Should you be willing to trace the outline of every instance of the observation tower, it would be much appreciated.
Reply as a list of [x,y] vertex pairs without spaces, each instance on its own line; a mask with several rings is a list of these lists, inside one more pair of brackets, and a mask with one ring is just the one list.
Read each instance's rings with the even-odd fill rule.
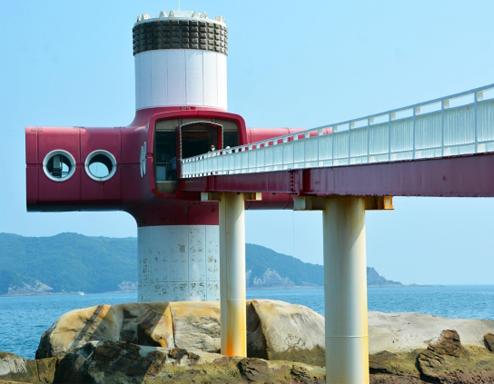
[[[227,110],[227,68],[228,34],[224,18],[219,15],[210,20],[206,13],[182,11],[159,12],[155,19],[145,14],[139,16],[133,28],[133,45],[135,65],[136,113],[138,117],[156,112],[175,112],[174,118],[159,120],[155,125],[154,146],[154,174],[156,191],[169,197],[176,192],[177,160],[208,152],[212,146],[219,149],[223,144],[233,146],[238,145],[238,124],[217,114]],[[219,300],[219,221],[217,205],[174,201],[155,215],[152,211],[141,217],[138,230],[139,284],[139,297],[141,301]],[[191,114],[176,114],[177,111],[196,111]],[[212,113],[200,116],[199,111]]]
[[[179,187],[180,160],[209,152],[212,156],[223,149],[300,131],[285,128],[247,129],[244,120],[240,115],[227,112],[227,77],[228,31],[223,16],[210,17],[205,13],[182,11],[161,12],[153,18],[146,14],[139,15],[133,27],[133,50],[135,65],[135,87],[136,111],[134,120],[126,127],[97,128],[77,127],[26,127],[27,211],[100,211],[123,210],[135,217],[138,228],[138,301],[220,301],[220,261],[219,206],[217,201],[201,201],[200,193],[183,192]],[[288,194],[246,194],[245,209],[285,209],[293,206],[293,200]],[[238,287],[242,285],[245,263],[240,263],[234,279]]]

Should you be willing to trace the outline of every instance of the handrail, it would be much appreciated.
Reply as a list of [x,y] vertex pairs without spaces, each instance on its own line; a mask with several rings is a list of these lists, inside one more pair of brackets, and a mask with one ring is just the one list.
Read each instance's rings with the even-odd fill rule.
[[[292,168],[346,165],[360,163],[403,160],[425,157],[438,157],[437,152],[421,154],[424,151],[439,150],[441,156],[451,154],[451,149],[464,153],[474,153],[494,150],[494,122],[488,122],[487,132],[493,131],[489,140],[479,140],[478,121],[479,110],[478,106],[494,98],[494,83],[486,86],[408,106],[337,123],[318,127],[269,139],[204,154],[181,160],[182,177],[193,177],[214,174],[257,172],[290,169],[290,161],[278,161],[276,165],[261,159],[248,159],[257,165],[226,166],[222,164],[211,164],[219,162],[224,163],[224,159],[218,160],[218,158],[237,156],[242,153],[251,152],[266,153],[267,149],[278,146],[294,148],[297,141],[297,157],[303,152],[304,161],[291,161]],[[419,119],[421,134],[424,129],[424,120],[432,129],[437,130],[437,118],[440,114],[440,143],[423,147],[416,144],[418,133],[417,123]],[[312,141],[317,141],[317,160],[308,160],[300,143]],[[364,153],[352,155],[352,151],[359,143],[353,136],[366,130],[365,145],[366,149]],[[405,150],[392,150],[394,136],[404,134],[403,146],[410,146],[410,134],[413,142],[412,148]],[[458,129],[458,124],[470,124],[471,116],[470,106],[474,106],[474,126]],[[371,149],[371,145],[387,145],[388,151],[376,151]],[[379,142],[372,138],[370,134],[384,134],[388,137]],[[321,141],[331,141],[331,148],[321,149]],[[347,145],[347,156],[335,156],[335,140],[337,152],[344,152]],[[472,129],[474,139],[466,142],[463,137],[470,134]],[[410,132],[400,132],[399,124],[405,125]],[[203,164],[192,167],[191,165],[198,162],[211,163],[205,168]],[[437,139],[432,131],[430,145]],[[485,125],[485,119],[491,119],[488,112],[481,122]],[[379,129],[387,127],[387,132],[379,132]],[[295,153],[287,153],[287,157],[295,157]],[[474,150],[462,147],[474,145]],[[412,152],[405,155],[396,155],[405,152]],[[459,105],[450,105],[459,100]],[[436,109],[426,111],[432,107],[436,105]],[[449,142],[445,144],[445,134]],[[328,138],[320,139],[325,136],[332,136]],[[494,120],[494,105],[492,116]],[[488,91],[488,98],[484,97]],[[399,116],[406,112],[406,116]],[[480,149],[479,144],[484,144]],[[485,144],[489,144],[487,150]],[[331,159],[327,158],[330,153]],[[456,136],[457,142],[453,140]],[[386,160],[384,155],[388,155]]]

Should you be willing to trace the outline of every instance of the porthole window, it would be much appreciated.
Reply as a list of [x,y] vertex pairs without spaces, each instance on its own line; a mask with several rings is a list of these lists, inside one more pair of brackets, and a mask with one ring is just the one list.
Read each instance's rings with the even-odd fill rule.
[[68,152],[63,150],[55,150],[48,153],[45,157],[43,161],[43,170],[46,176],[53,181],[60,182],[66,181],[74,174],[75,170],[75,160],[73,156]]
[[112,178],[116,172],[117,168],[117,163],[115,158],[110,152],[103,150],[97,150],[90,153],[87,157],[85,163],[85,169],[88,176],[93,180],[101,182],[106,181]]

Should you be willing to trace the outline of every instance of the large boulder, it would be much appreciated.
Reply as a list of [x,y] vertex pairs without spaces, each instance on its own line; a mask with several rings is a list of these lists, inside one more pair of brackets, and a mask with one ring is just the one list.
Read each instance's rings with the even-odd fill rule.
[[[133,303],[113,305],[104,305],[72,311],[62,316],[43,334],[35,358],[61,357],[91,341],[129,342],[137,345],[200,350],[207,352],[219,352],[221,344],[220,309],[219,302],[153,302],[149,303]],[[248,356],[295,361],[321,366],[325,364],[324,355],[324,318],[307,307],[270,300],[253,300],[247,302],[247,328]]]
[[481,347],[485,347],[484,336],[486,333],[494,331],[494,321],[490,320],[466,319],[454,319],[425,314],[415,313],[384,313],[371,311],[369,314],[369,352],[372,354],[385,350],[392,352],[408,352],[418,349],[425,349],[432,343],[436,342],[442,331],[446,329],[454,329],[461,335],[462,343],[466,345]]
[[112,341],[126,341],[144,345],[166,346],[173,345],[173,333],[171,315],[168,303],[157,302],[152,304],[140,303],[132,303],[116,305],[100,305],[88,308],[73,310],[61,316],[42,336],[36,354],[36,358],[55,357],[61,357],[73,349],[81,347],[91,340]]
[[323,316],[304,306],[290,304],[285,302],[272,300],[252,300],[248,302],[247,313],[247,333],[248,357],[258,357],[273,360],[286,360],[303,362],[309,364],[321,366],[325,366],[325,321]]
[[[91,341],[123,341],[143,346],[194,349],[210,352],[220,352],[220,307],[218,302],[153,302],[104,305],[71,311],[63,315],[43,334],[35,358],[61,357]],[[278,359],[302,362],[320,366],[325,364],[324,317],[306,307],[273,300],[248,300],[247,305],[247,334],[248,356],[272,360]],[[437,341],[442,329],[455,329],[461,337],[463,344],[485,348],[492,338],[487,334],[494,331],[494,320],[480,320],[449,319],[435,316],[415,313],[389,313],[369,312],[369,353],[374,354],[385,350],[391,353],[408,352],[426,348]]]

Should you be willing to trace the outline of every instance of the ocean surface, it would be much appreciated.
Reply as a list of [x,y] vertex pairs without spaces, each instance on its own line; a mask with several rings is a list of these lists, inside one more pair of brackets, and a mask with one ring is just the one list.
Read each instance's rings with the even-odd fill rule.
[[[26,358],[33,358],[43,332],[50,327],[57,318],[70,310],[104,304],[115,304],[136,301],[137,293],[107,293],[105,294],[65,295],[0,297],[0,351],[11,352]],[[393,312],[417,312],[446,317],[457,318],[494,319],[494,285],[479,285],[475,286],[459,286],[388,288],[368,288],[368,306],[370,311]],[[323,289],[269,289],[265,290],[247,290],[247,299],[263,298],[279,300],[307,306],[319,313],[324,315],[324,294]]]

